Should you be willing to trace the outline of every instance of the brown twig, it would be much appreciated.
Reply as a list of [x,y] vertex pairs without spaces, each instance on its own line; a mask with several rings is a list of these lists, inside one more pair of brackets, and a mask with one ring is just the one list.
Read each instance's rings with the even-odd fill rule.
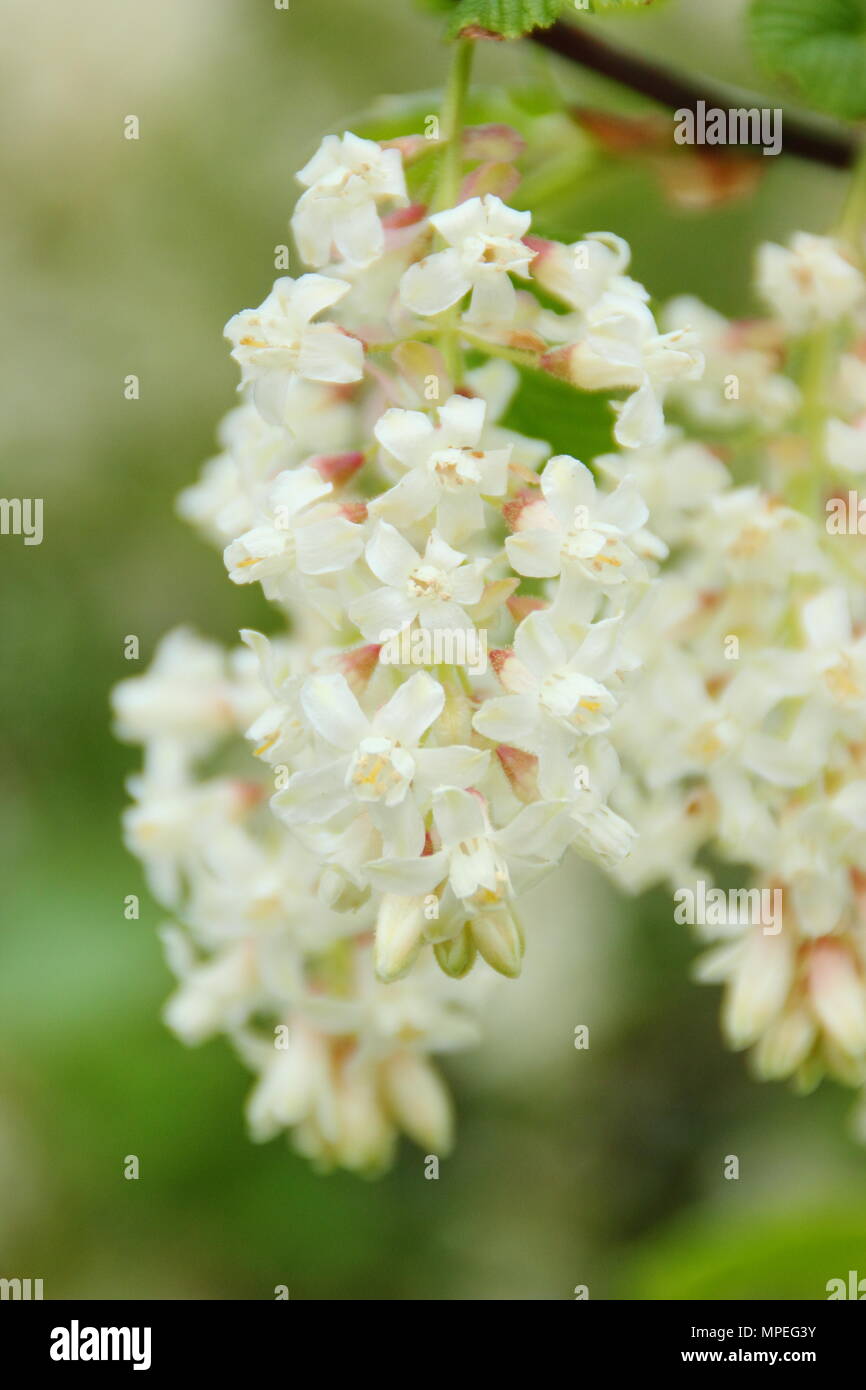
[[[659,64],[615,48],[604,41],[588,34],[584,28],[557,21],[551,28],[535,30],[528,36],[532,42],[673,109],[694,109],[700,99],[708,105],[726,109],[737,104],[728,93],[693,81]],[[783,151],[833,168],[848,169],[855,163],[860,143],[850,134],[824,131],[784,112],[782,121]]]

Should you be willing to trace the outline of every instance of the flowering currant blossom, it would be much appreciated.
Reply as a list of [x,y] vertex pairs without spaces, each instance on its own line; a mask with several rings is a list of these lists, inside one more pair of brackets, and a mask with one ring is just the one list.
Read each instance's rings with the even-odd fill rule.
[[646,301],[646,291],[639,284],[623,274],[630,261],[630,249],[625,241],[608,233],[594,233],[568,247],[531,236],[527,243],[537,252],[532,268],[533,278],[547,291],[572,309],[586,314],[607,292],[631,294]]
[[618,404],[615,437],[621,445],[632,448],[657,442],[663,430],[663,408],[664,390],[675,381],[698,377],[702,374],[703,360],[693,333],[687,329],[677,329],[661,335],[650,310],[638,295],[607,292],[586,312],[586,332],[573,344],[558,351],[563,373],[575,384],[589,390],[631,387],[632,392],[624,403]]
[[800,232],[793,235],[789,248],[767,242],[758,249],[756,278],[758,291],[789,332],[798,333],[822,323],[831,323],[863,304],[865,287],[862,274],[852,263],[842,247],[830,238]]
[[522,241],[530,225],[530,214],[509,209],[496,195],[489,194],[472,198],[454,208],[430,217],[430,224],[448,244],[446,250],[436,252],[408,268],[401,279],[400,294],[405,306],[419,315],[435,315],[455,305],[471,290],[472,296],[464,318],[471,323],[509,323],[515,316],[516,294],[509,273],[525,277],[534,254]]
[[470,746],[420,747],[420,740],[442,712],[445,698],[443,687],[424,671],[417,671],[371,719],[365,715],[342,674],[313,676],[301,690],[301,704],[312,728],[337,756],[334,760],[297,772],[273,801],[274,810],[290,824],[296,818],[327,820],[352,805],[371,815],[389,851],[398,855],[421,854],[425,844],[424,816],[436,786],[470,787],[482,775],[489,755]]
[[463,605],[474,605],[482,596],[485,561],[468,561],[466,556],[450,547],[435,530],[431,531],[422,556],[387,522],[379,521],[366,550],[366,560],[370,569],[383,585],[354,601],[348,614],[365,637],[375,640],[388,630],[398,632],[417,618],[422,627],[433,631],[472,627],[472,623]]
[[307,466],[279,474],[270,490],[259,522],[228,545],[224,553],[226,567],[233,582],[243,584],[261,581],[267,596],[279,597],[284,593],[286,580],[294,574],[317,575],[337,572],[356,560],[363,548],[363,529],[337,513],[323,514],[321,504],[333,491],[332,484],[322,479],[316,470]]
[[375,435],[383,449],[406,469],[396,485],[369,504],[370,515],[404,527],[423,520],[435,511],[437,528],[448,541],[458,545],[483,528],[485,521],[483,497],[501,498],[506,491],[509,448],[486,451],[479,447],[485,416],[485,402],[455,395],[438,410],[438,427],[422,412],[393,409],[386,412],[375,426]]
[[505,542],[510,563],[519,574],[541,578],[563,575],[570,581],[591,583],[605,589],[639,579],[644,572],[641,560],[629,541],[647,521],[648,511],[628,475],[610,495],[598,493],[591,471],[578,460],[564,454],[549,460],[541,476],[541,499],[530,499],[513,510],[515,533]]
[[[230,654],[183,630],[165,640],[149,673],[119,685],[114,700],[119,734],[144,744],[144,770],[132,780],[124,831],[169,919],[161,935],[178,985],[166,1009],[167,1024],[189,1044],[223,1032],[257,1077],[246,1112],[255,1139],[286,1131],[315,1164],[378,1172],[391,1161],[400,1131],[434,1154],[445,1154],[453,1136],[453,1111],[433,1056],[476,1041],[480,1004],[498,975],[514,980],[542,928],[520,900],[569,850],[610,869],[639,851],[628,816],[668,796],[667,824],[693,822],[656,775],[647,791],[622,729],[641,656],[654,657],[637,625],[667,555],[634,478],[639,475],[660,502],[665,534],[685,545],[726,473],[713,454],[683,453],[664,486],[654,476],[675,450],[660,411],[667,386],[695,375],[700,362],[686,326],[658,334],[645,290],[628,277],[629,247],[609,232],[562,244],[533,240],[530,215],[491,193],[470,196],[486,180],[484,131],[457,139],[439,174],[422,143],[329,136],[298,177],[304,188],[292,221],[301,258],[314,272],[278,280],[263,305],[232,317],[225,331],[241,369],[241,402],[220,428],[219,450],[178,508],[219,549],[234,584],[259,583],[277,612],[273,632],[246,630]],[[547,445],[543,410],[531,437],[513,426],[530,388],[562,394],[552,376],[571,377],[573,388],[632,393],[609,402],[610,443],[597,469]],[[826,747],[835,713],[829,676],[858,638],[840,631],[839,656],[813,650],[791,686],[792,701],[820,686]],[[737,511],[716,526],[722,567],[747,522]],[[860,803],[842,798],[832,820],[856,838]],[[771,728],[764,754],[778,759],[786,730]],[[666,723],[665,746],[679,751],[689,736]],[[409,639],[397,662],[383,645],[396,632]],[[695,618],[688,591],[676,603],[686,625]],[[557,296],[565,312],[553,312],[535,291]],[[789,713],[782,694],[765,714]],[[804,896],[811,884],[792,862]]]
[[333,306],[349,292],[349,285],[332,277],[310,274],[293,281],[289,276],[278,279],[269,295],[257,309],[237,313],[226,326],[225,335],[233,345],[232,354],[241,366],[241,387],[253,383],[253,398],[265,419],[277,424],[289,421],[301,410],[296,388],[300,381],[346,384],[360,379],[363,371],[363,350],[361,344],[332,323],[312,323],[313,318]]
[[349,132],[342,137],[327,136],[314,156],[296,176],[305,189],[293,214],[292,226],[303,260],[319,268],[330,262],[332,249],[353,266],[366,268],[381,256],[384,248],[384,235],[378,212],[379,202],[390,202],[400,206],[408,201],[401,159],[398,150],[381,148],[376,142],[362,139]]
[[500,663],[499,678],[510,694],[489,699],[474,717],[475,730],[496,743],[512,746],[535,755],[539,761],[539,784],[542,789],[555,778],[556,770],[569,757],[578,736],[599,733],[609,727],[609,717],[616,706],[616,698],[602,682],[615,668],[616,618],[591,624],[587,636],[572,654],[555,629],[548,613],[530,613],[515,632],[513,652]]

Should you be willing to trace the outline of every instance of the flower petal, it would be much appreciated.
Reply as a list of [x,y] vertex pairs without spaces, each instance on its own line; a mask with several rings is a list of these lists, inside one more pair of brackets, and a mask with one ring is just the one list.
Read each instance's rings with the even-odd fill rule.
[[298,570],[309,575],[337,572],[346,568],[358,558],[363,548],[363,528],[350,522],[346,518],[337,516],[299,526],[295,534]]
[[340,758],[327,765],[297,772],[290,779],[287,786],[272,797],[270,803],[276,814],[287,823],[312,820],[326,820],[349,804],[350,798],[344,786],[346,759]]
[[397,588],[404,588],[411,572],[420,565],[421,559],[418,553],[392,525],[380,520],[364,553],[368,566],[382,583]]
[[478,444],[484,424],[486,411],[486,402],[478,398],[470,398],[460,395],[454,395],[439,408],[439,418],[442,435],[448,446],[463,447],[473,447]]
[[369,731],[369,721],[362,711],[345,678],[340,674],[320,674],[312,677],[303,685],[300,697],[304,711],[313,726],[321,736],[339,748],[352,751]]
[[398,526],[409,525],[427,515],[437,503],[438,490],[434,479],[425,471],[415,469],[408,473],[394,486],[371,502],[368,507],[369,514],[378,519],[386,519]]
[[342,257],[352,265],[365,269],[381,257],[385,244],[384,233],[373,199],[366,199],[354,206],[346,208],[335,221],[334,238],[337,249]]
[[447,788],[436,793],[434,800],[434,818],[444,845],[457,845],[462,841],[485,837],[487,829],[482,802],[478,797],[464,790]]
[[525,618],[516,631],[514,642],[514,650],[519,661],[533,673],[539,681],[566,663],[566,649],[547,615],[541,612],[533,612]]
[[381,642],[385,640],[385,635],[400,632],[416,615],[418,607],[407,595],[393,588],[380,587],[362,596],[350,604],[348,614],[352,622],[357,626],[368,641]]
[[420,749],[415,756],[417,769],[415,783],[420,793],[432,796],[435,791],[448,787],[465,788],[476,784],[484,775],[489,765],[489,752],[466,746],[456,745],[448,747]]
[[331,324],[314,324],[305,330],[301,342],[297,368],[300,375],[309,380],[344,384],[361,380],[364,368],[364,353],[362,343]]
[[471,288],[471,282],[463,269],[461,258],[457,251],[450,249],[425,258],[407,269],[400,281],[400,294],[403,304],[413,312],[425,316],[438,314],[457,303]]
[[399,743],[405,748],[415,748],[427,730],[439,716],[444,705],[445,697],[443,687],[427,672],[421,671],[415,674],[396,691],[384,707],[378,710],[372,721],[372,728],[377,732]]
[[505,546],[510,564],[517,573],[529,577],[553,577],[560,573],[561,567],[560,536],[554,532],[536,530],[521,532],[506,538]]
[[441,851],[434,854],[415,858],[401,859],[382,858],[367,865],[367,875],[373,887],[383,892],[415,896],[431,892],[447,875],[447,855]]
[[526,694],[493,697],[487,700],[473,717],[473,727],[481,734],[498,744],[508,744],[530,753],[537,753],[543,741],[537,700],[535,696]]
[[393,408],[386,411],[379,419],[374,428],[375,437],[385,450],[406,467],[411,468],[422,462],[428,457],[433,445],[434,426],[427,416],[418,411],[412,411],[400,408]]

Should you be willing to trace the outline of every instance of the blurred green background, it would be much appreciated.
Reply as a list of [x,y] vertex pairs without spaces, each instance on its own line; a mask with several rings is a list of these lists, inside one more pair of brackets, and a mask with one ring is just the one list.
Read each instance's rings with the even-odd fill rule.
[[[43,1277],[46,1297],[269,1298],[284,1283],[294,1299],[569,1299],[585,1283],[592,1298],[824,1297],[827,1279],[866,1269],[866,1157],[845,1135],[850,1096],[827,1086],[805,1102],[752,1081],[718,1040],[715,993],[687,982],[694,945],[672,922],[669,896],[623,904],[591,873],[574,869],[538,896],[526,977],[499,990],[483,1049],[448,1064],[460,1107],[460,1144],[436,1183],[424,1180],[421,1156],[407,1146],[394,1173],[377,1183],[315,1175],[279,1141],[257,1148],[246,1140],[240,1108],[248,1077],[221,1042],[188,1051],[165,1031],[158,1015],[170,984],[154,929],[160,918],[118,836],[124,777],[137,759],[109,736],[107,688],[131,672],[121,653],[125,634],[138,634],[145,662],[163,630],[183,621],[226,641],[258,615],[254,596],[227,583],[220,560],[173,517],[173,498],[212,450],[214,423],[232,402],[236,376],[220,334],[229,314],[264,297],[294,197],[293,174],[321,138],[382,94],[436,87],[446,67],[436,19],[406,0],[292,0],[286,12],[266,0],[79,0],[74,6],[3,0],[0,90],[4,124],[0,266],[6,306],[1,422],[4,495],[45,498],[45,541],[38,548],[0,537],[3,725],[0,752],[3,932],[0,941],[0,1276]],[[658,296],[695,291],[729,312],[748,312],[750,253],[758,239],[829,222],[842,191],[840,177],[785,159],[774,162],[755,197],[700,216],[673,212],[650,176],[624,163],[573,191],[560,213],[573,234],[608,226],[633,241],[635,274]],[[716,79],[761,86],[748,65],[735,5],[672,0],[661,13],[603,22],[609,35]],[[629,110],[635,101],[525,46],[496,44],[480,55],[481,80],[505,85],[531,73],[577,100]],[[142,892],[141,921],[123,919],[123,896]],[[123,1157],[139,1155],[141,1180],[123,1180]],[[140,376],[141,400],[123,400],[126,374]],[[140,117],[140,141],[122,139],[125,115]],[[591,1049],[574,1051],[574,1027],[590,1025]],[[740,1156],[740,1181],[723,1180],[727,1154]]]

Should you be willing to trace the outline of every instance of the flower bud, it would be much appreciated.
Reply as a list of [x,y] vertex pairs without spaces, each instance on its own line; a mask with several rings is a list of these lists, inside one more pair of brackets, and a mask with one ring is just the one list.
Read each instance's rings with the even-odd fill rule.
[[857,1056],[866,1051],[866,987],[851,952],[841,940],[825,938],[815,944],[810,952],[807,974],[809,993],[814,1009],[827,1033],[843,1050],[852,1056]]
[[424,914],[424,898],[385,893],[382,899],[376,925],[375,952],[375,966],[378,977],[384,982],[396,980],[407,973],[418,954],[426,922]]
[[387,1059],[382,1068],[383,1087],[389,1109],[394,1119],[412,1140],[426,1150],[441,1155],[449,1151],[453,1142],[453,1113],[451,1099],[441,1077],[431,1064],[415,1052],[403,1051]]
[[471,924],[472,937],[478,950],[489,966],[509,978],[517,978],[521,971],[523,947],[520,931],[509,908],[501,908],[473,918]]
[[453,978],[461,978],[469,972],[476,959],[477,949],[468,924],[456,936],[435,945],[434,951],[437,962],[445,974]]

